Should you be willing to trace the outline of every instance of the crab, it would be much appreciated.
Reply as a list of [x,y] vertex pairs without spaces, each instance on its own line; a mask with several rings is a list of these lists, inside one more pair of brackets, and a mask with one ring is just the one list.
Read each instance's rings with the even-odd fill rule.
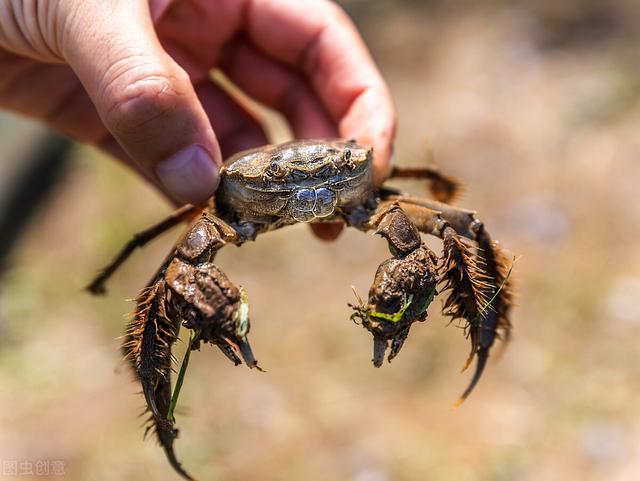
[[[173,226],[186,221],[191,224],[146,287],[136,297],[136,307],[124,336],[123,351],[141,385],[150,416],[148,429],[154,430],[173,468],[186,479],[192,479],[176,458],[173,445],[178,433],[173,412],[190,352],[204,343],[214,344],[234,363],[260,369],[247,340],[250,327],[247,294],[231,282],[214,262],[216,253],[227,244],[239,246],[266,232],[302,222],[341,222],[364,232],[372,231],[385,238],[392,256],[379,265],[366,302],[358,296],[350,318],[373,334],[373,365],[382,366],[385,355],[390,362],[400,351],[413,324],[427,319],[427,309],[439,291],[447,295],[443,308],[444,315],[461,324],[472,346],[463,371],[477,358],[475,371],[458,404],[473,391],[483,372],[495,338],[508,339],[511,329],[510,314],[513,292],[510,278],[512,262],[472,211],[450,205],[458,191],[459,183],[432,166],[394,167],[389,178],[428,180],[432,198],[409,196],[394,188],[374,185],[372,174],[373,149],[354,140],[298,140],[237,153],[226,161],[220,171],[220,184],[214,196],[202,205],[185,205],[160,223],[134,236],[87,288],[94,294],[105,293],[105,282],[136,248],[141,247]],[[178,338],[180,325],[191,330],[191,336],[173,394],[171,389],[172,346]],[[427,247],[420,233],[439,237],[443,243],[441,257]]]

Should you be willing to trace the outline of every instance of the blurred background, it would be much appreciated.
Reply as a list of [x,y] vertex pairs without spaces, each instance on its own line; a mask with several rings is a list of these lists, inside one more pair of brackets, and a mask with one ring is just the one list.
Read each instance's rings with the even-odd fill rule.
[[[640,5],[636,0],[440,1],[343,0],[343,4],[359,26],[392,90],[400,116],[396,162],[425,163],[427,145],[444,171],[462,178],[468,187],[459,204],[477,210],[496,238],[519,258],[514,275],[519,288],[513,340],[505,350],[498,348],[477,390],[458,411],[451,407],[470,377],[459,372],[469,349],[462,333],[439,315],[437,298],[426,324],[416,325],[400,356],[377,371],[371,366],[371,335],[348,321],[352,285],[365,294],[378,264],[389,255],[382,240],[349,230],[333,243],[320,242],[302,225],[271,233],[240,249],[231,247],[219,254],[219,265],[251,295],[253,348],[267,374],[233,366],[211,347],[194,354],[183,389],[177,420],[182,433],[176,444],[178,456],[200,480],[381,481],[631,480],[640,478],[640,377],[638,367],[640,328],[640,206],[637,195],[640,176]],[[131,302],[180,233],[177,229],[135,255],[111,283],[108,298],[93,299],[82,288],[131,235],[171,212],[157,193],[123,167],[91,148],[44,140],[42,129],[21,118],[0,112],[0,243],[3,252],[0,288],[0,458],[6,478],[13,463],[32,463],[34,475],[18,474],[21,479],[37,478],[36,462],[62,462],[65,480],[177,480],[155,443],[142,441],[142,398],[119,354],[119,340]],[[60,475],[60,463],[49,465],[49,476]],[[276,140],[288,135],[274,120]]]

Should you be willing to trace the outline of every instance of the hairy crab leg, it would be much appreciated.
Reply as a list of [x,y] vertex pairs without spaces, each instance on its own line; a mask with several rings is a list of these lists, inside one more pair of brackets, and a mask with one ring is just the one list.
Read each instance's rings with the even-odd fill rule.
[[[394,196],[380,204],[378,210],[384,211],[395,204],[402,209],[421,232],[437,236],[444,240],[443,257],[439,266],[440,280],[444,291],[450,291],[442,312],[454,319],[464,319],[467,323],[466,329],[471,339],[471,352],[463,370],[469,365],[476,355],[478,359],[475,372],[469,385],[456,404],[459,405],[473,391],[485,368],[491,346],[500,332],[504,333],[505,340],[509,339],[510,327],[509,312],[512,305],[513,289],[509,278],[510,266],[507,257],[489,235],[482,223],[476,219],[473,212],[425,199]],[[466,243],[461,240],[461,236],[475,241],[479,246],[475,254]]]
[[[410,216],[413,220],[417,214],[424,218],[426,214],[420,214],[406,204],[423,207],[429,214],[428,219],[433,219],[433,213],[437,212],[458,234],[476,242],[478,246],[478,263],[483,266],[487,276],[493,280],[484,296],[489,300],[493,299],[490,307],[485,314],[484,331],[493,332],[497,329],[504,337],[505,342],[509,340],[511,327],[510,312],[513,305],[514,290],[513,281],[510,276],[513,260],[503,251],[498,242],[492,239],[484,224],[475,217],[475,212],[432,201],[428,199],[397,196],[405,211],[413,211]],[[480,343],[488,350],[496,336],[484,332],[484,340]],[[423,232],[429,232],[436,223],[432,222],[423,229],[418,228]]]
[[[456,406],[460,405],[473,390],[480,378],[489,356],[489,352],[496,338],[501,332],[504,342],[509,342],[512,325],[510,319],[510,311],[513,306],[514,289],[511,276],[514,260],[509,258],[499,246],[497,242],[492,240],[482,223],[478,223],[474,227],[476,231],[479,249],[478,256],[485,267],[488,277],[493,279],[493,283],[485,292],[485,296],[488,300],[478,320],[477,326],[472,330],[471,335],[475,335],[475,339],[472,343],[478,360],[476,370],[468,387],[456,403]],[[474,354],[473,350],[465,368],[469,365]]]
[[148,409],[151,415],[150,419],[151,425],[147,429],[154,429],[159,442],[163,448],[172,467],[186,479],[193,479],[182,467],[175,455],[173,443],[177,435],[173,420],[169,419],[171,399],[171,380],[172,360],[171,347],[177,339],[179,326],[178,318],[168,314],[166,282],[159,276],[151,285],[143,290],[136,299],[137,305],[133,316],[127,328],[123,345],[123,351],[127,360],[131,365],[141,383]]
[[[168,371],[166,376],[149,382],[143,375],[139,374],[146,400],[153,417],[157,434],[172,467],[185,478],[191,479],[176,459],[173,449],[173,441],[177,435],[174,413],[186,371],[191,350],[198,350],[201,342],[215,344],[236,366],[243,360],[251,368],[261,370],[253,354],[247,338],[250,328],[248,301],[245,291],[235,286],[228,278],[212,261],[218,251],[229,243],[241,244],[244,239],[235,229],[206,209],[178,242],[157,276],[157,282],[166,290],[161,297],[167,301],[163,314],[193,331],[172,395]],[[161,348],[172,343],[157,343]],[[165,355],[171,360],[171,354],[166,350]],[[147,303],[143,294],[143,307]]]
[[426,180],[430,180],[429,191],[436,200],[445,203],[450,203],[456,200],[460,195],[464,189],[463,183],[457,179],[441,173],[436,166],[426,166],[402,167],[394,166],[389,178],[396,178]]
[[95,295],[102,294],[106,292],[104,285],[113,274],[128,258],[136,249],[142,247],[163,233],[175,226],[194,217],[204,207],[188,204],[177,210],[167,218],[156,224],[134,235],[125,245],[120,251],[111,263],[107,265],[93,281],[87,286],[87,290]]
[[[250,327],[247,293],[234,285],[212,262],[217,252],[228,243],[241,244],[246,240],[237,230],[214,215],[211,210],[200,208],[201,214],[177,243],[145,289],[136,298],[136,309],[124,336],[123,351],[141,384],[147,407],[151,415],[148,429],[153,429],[172,467],[185,479],[193,479],[182,467],[176,458],[173,445],[178,433],[173,414],[187,366],[190,350],[198,349],[202,341],[216,345],[237,365],[243,360],[250,367],[262,370],[255,359],[247,338]],[[170,349],[178,337],[180,323],[195,333],[191,338],[173,395],[171,391],[171,376],[173,357]],[[187,219],[197,210],[184,208],[170,223],[176,224],[178,218]],[[145,232],[157,231],[169,223],[168,219]]]

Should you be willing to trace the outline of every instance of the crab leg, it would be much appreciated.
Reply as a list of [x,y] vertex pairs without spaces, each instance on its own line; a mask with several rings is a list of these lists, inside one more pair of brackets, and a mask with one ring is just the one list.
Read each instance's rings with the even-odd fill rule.
[[[492,288],[486,291],[485,295],[488,300],[496,296],[486,313],[485,328],[491,330],[499,329],[507,341],[509,337],[511,325],[509,318],[510,311],[513,305],[513,284],[509,274],[513,262],[500,247],[497,241],[493,240],[483,223],[475,217],[475,212],[447,205],[427,199],[397,196],[396,198],[410,217],[422,232],[431,233],[433,228],[436,224],[432,217],[437,213],[460,235],[474,241],[478,244],[478,263],[483,266],[487,276],[494,281]],[[420,219],[430,219],[429,223],[422,222],[424,229],[420,225]],[[490,347],[491,343],[485,340],[482,344]],[[412,206],[423,207],[417,209]]]
[[427,220],[431,220],[431,224],[426,225],[424,230],[418,226],[419,230],[422,232],[440,237],[434,217],[440,218],[446,221],[458,234],[471,240],[476,240],[475,226],[479,223],[475,216],[475,211],[465,209],[453,206],[440,202],[424,198],[399,195],[389,195],[381,205],[382,207],[396,201],[407,212],[412,221],[422,224]]
[[[492,344],[500,331],[508,339],[511,326],[509,319],[509,312],[512,305],[512,289],[509,277],[510,265],[505,255],[491,238],[481,222],[476,219],[473,212],[425,199],[394,196],[380,204],[379,209],[383,212],[391,206],[396,205],[403,210],[419,231],[442,238],[444,243],[443,256],[439,267],[441,283],[444,291],[450,291],[444,306],[444,313],[453,319],[464,319],[467,323],[466,328],[471,341],[471,352],[463,370],[467,368],[477,354],[478,360],[475,372],[469,385],[460,398],[458,404],[468,397],[479,380],[484,370]],[[467,244],[462,241],[461,236],[476,241],[478,245],[478,251],[475,255]]]
[[244,239],[235,229],[214,215],[208,210],[204,210],[198,220],[193,223],[173,249],[147,287],[136,298],[137,307],[126,331],[123,351],[140,381],[148,409],[151,414],[149,429],[153,428],[173,468],[186,479],[192,479],[177,460],[172,446],[178,433],[173,414],[186,368],[186,361],[182,366],[173,396],[171,392],[171,374],[173,357],[170,349],[177,338],[180,324],[194,331],[187,350],[197,349],[202,341],[217,345],[235,364],[239,364],[242,358],[249,367],[261,370],[254,357],[247,339],[250,326],[246,293],[231,283],[224,273],[211,263],[217,252],[228,243],[242,243]]
[[452,203],[460,194],[464,187],[461,181],[449,176],[442,174],[436,166],[393,167],[390,178],[416,179],[423,180],[430,180],[429,190],[436,200],[445,203]]
[[[187,232],[172,251],[147,287],[136,298],[136,309],[126,331],[123,346],[125,357],[129,362],[140,381],[148,410],[151,414],[149,429],[153,428],[169,462],[176,472],[186,479],[193,479],[184,469],[178,461],[173,448],[173,443],[178,434],[171,410],[171,374],[173,357],[170,349],[177,338],[182,316],[176,304],[176,285],[174,278],[169,275],[172,266],[181,257],[194,262],[198,258],[204,254],[208,258],[213,257],[218,250],[224,246],[231,230],[227,225],[214,222],[206,212]],[[174,225],[192,213],[193,209],[183,208],[172,217],[146,231],[150,236],[169,225]],[[188,350],[201,341],[195,337],[189,345]],[[121,254],[118,259],[127,258]]]
[[133,317],[129,324],[124,338],[123,349],[125,357],[132,366],[141,383],[148,409],[151,413],[149,429],[153,428],[161,445],[164,450],[171,465],[180,475],[189,480],[193,479],[182,467],[176,458],[173,446],[177,433],[172,420],[168,417],[171,400],[171,380],[172,360],[171,347],[177,339],[179,326],[178,317],[168,315],[168,307],[166,303],[167,289],[164,279],[160,276],[155,282],[141,292],[136,300],[137,304]]
[[497,242],[491,239],[483,224],[479,223],[475,227],[479,249],[478,256],[485,267],[488,278],[493,279],[493,284],[486,289],[484,295],[488,300],[475,327],[471,332],[473,349],[467,365],[471,362],[475,351],[478,359],[475,373],[468,387],[455,405],[461,404],[472,391],[479,380],[488,359],[490,350],[496,338],[502,333],[504,343],[509,341],[512,325],[510,319],[510,311],[513,305],[513,286],[510,277],[513,262],[500,248]]
[[199,210],[202,210],[202,206],[187,204],[177,210],[167,218],[145,230],[136,234],[129,240],[110,264],[106,266],[94,280],[87,286],[87,290],[95,295],[104,294],[106,290],[104,284],[113,274],[128,258],[137,248],[142,247],[152,240],[168,230],[184,221],[191,219]]

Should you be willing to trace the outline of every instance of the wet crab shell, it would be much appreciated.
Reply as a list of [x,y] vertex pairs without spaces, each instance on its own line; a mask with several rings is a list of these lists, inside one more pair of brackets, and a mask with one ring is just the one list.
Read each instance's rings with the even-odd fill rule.
[[324,220],[329,220],[341,210],[354,208],[365,203],[374,191],[372,176],[372,149],[350,141],[336,140],[331,141],[309,140],[242,152],[228,159],[221,170],[221,180],[216,196],[216,205],[221,213],[247,221],[262,223],[269,226],[276,222],[291,223]]

